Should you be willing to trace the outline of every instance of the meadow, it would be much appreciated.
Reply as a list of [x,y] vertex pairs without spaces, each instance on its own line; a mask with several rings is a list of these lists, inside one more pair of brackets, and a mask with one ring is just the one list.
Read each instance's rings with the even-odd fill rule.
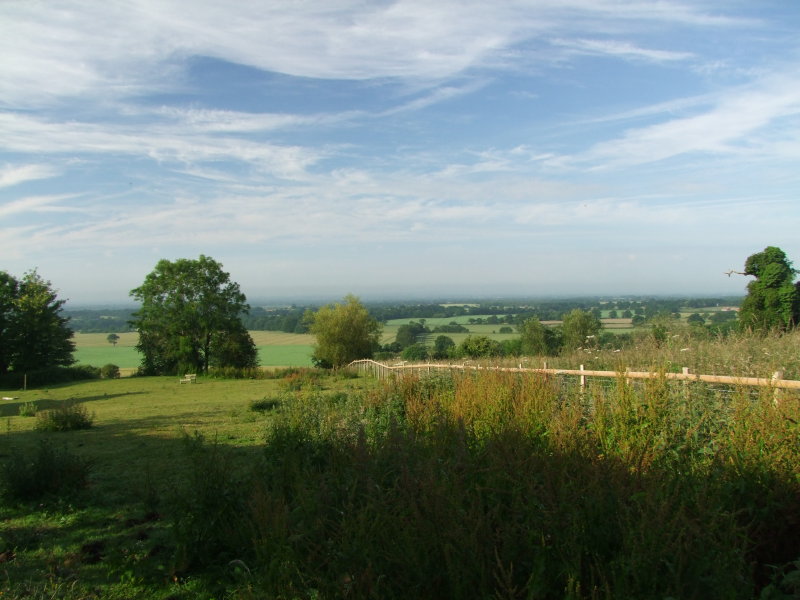
[[[177,377],[125,378],[3,393],[0,444],[0,472],[6,481],[0,515],[0,597],[61,598],[230,598],[720,598],[793,598],[800,592],[800,402],[797,394],[698,384],[671,384],[665,379],[631,383],[622,378],[581,390],[568,380],[493,371],[380,381],[337,373],[295,369],[275,373],[272,380],[199,379],[197,384],[180,385]],[[796,374],[800,336],[794,335],[697,340],[669,338],[667,345],[643,340],[630,353],[576,354],[551,360],[614,360],[619,367],[670,369],[676,357],[704,370],[769,372],[781,364]],[[38,472],[36,456],[72,455],[91,464],[85,489],[22,500],[12,497],[26,473]],[[42,416],[73,401],[95,418],[91,428],[64,432],[38,431]],[[34,402],[38,416],[20,415]]]

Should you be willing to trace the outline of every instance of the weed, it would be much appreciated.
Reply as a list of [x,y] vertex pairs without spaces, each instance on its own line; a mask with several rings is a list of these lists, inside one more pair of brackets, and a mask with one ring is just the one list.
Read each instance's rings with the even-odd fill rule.
[[109,363],[100,368],[100,377],[104,379],[115,379],[120,377],[120,371],[119,366]]
[[38,499],[48,496],[64,496],[72,494],[86,487],[90,471],[90,463],[64,449],[54,448],[48,441],[41,441],[31,457],[27,456],[17,451],[13,452],[0,471],[0,488],[7,499],[15,501],[26,501]]
[[259,400],[254,400],[249,403],[249,410],[256,412],[265,412],[275,410],[281,406],[282,402],[281,398],[266,398]]
[[35,428],[38,431],[67,431],[83,429],[87,429],[91,427],[94,419],[93,415],[89,414],[88,409],[82,404],[71,401],[62,402],[58,408],[51,410],[39,412],[37,415],[37,422]]
[[19,416],[27,417],[31,417],[35,416],[37,412],[37,408],[35,402],[27,402],[19,405]]
[[291,372],[284,377],[283,382],[283,388],[287,391],[316,390],[321,389],[322,385],[321,383],[323,375],[320,370],[308,369],[302,369]]

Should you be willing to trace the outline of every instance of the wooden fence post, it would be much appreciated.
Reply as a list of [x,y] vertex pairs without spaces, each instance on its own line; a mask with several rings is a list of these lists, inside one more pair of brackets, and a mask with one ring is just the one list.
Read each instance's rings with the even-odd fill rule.
[[[687,400],[689,396],[689,382],[688,378],[683,380],[683,385],[684,396]],[[682,374],[688,376],[691,370],[687,367],[682,367]]]
[[[773,400],[775,405],[778,406],[780,403],[782,398],[780,397],[782,396],[780,388],[775,387],[773,393]],[[771,378],[772,381],[775,382],[782,379],[785,371],[786,370],[782,368],[774,372]]]

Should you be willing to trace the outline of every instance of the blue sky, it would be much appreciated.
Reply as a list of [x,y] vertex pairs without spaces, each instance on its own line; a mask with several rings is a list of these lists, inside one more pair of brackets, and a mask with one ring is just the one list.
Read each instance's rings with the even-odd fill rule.
[[0,268],[18,276],[35,267],[73,305],[124,301],[160,258],[211,256],[220,262],[250,298],[326,296],[451,296],[744,293],[746,278],[723,275],[769,244],[780,246],[800,267],[800,4],[792,0],[747,2],[581,0],[364,2],[338,0],[285,2],[138,0],[107,2],[5,0],[0,13]]

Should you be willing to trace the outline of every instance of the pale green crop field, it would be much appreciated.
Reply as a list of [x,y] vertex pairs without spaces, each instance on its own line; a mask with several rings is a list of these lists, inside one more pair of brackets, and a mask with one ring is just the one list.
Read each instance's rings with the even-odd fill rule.
[[[135,348],[139,335],[134,332],[119,334],[120,338],[115,347],[107,341],[107,333],[76,333],[74,337],[76,348],[74,355],[77,364],[86,364],[100,367],[106,364],[116,364],[122,371],[123,375],[128,374],[139,366],[141,359]],[[291,366],[311,366],[311,355],[313,351],[314,336],[307,334],[296,334],[267,331],[250,331],[251,335],[258,349],[260,365],[266,367]]]

